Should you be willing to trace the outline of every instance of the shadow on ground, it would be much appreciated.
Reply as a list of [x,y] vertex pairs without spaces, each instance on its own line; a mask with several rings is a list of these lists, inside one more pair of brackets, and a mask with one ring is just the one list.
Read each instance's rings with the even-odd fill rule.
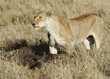
[[[2,53],[4,56],[6,58],[13,61],[19,65],[21,65],[26,66],[28,63],[29,69],[35,70],[35,66],[36,67],[40,69],[44,63],[48,62],[49,61],[53,61],[59,57],[61,58],[61,55],[63,56],[62,54],[65,53],[66,55],[66,52],[57,52],[61,54],[59,54],[55,55],[50,54],[49,51],[49,45],[48,43],[40,42],[42,44],[37,43],[33,45],[27,45],[29,44],[25,41],[27,40],[21,40],[21,41],[14,43],[13,43],[9,41],[6,43],[9,44],[5,47],[0,47],[0,50],[4,49],[3,50],[4,52]],[[101,72],[103,72],[104,75],[109,76],[110,76],[110,72],[109,69],[107,69],[109,65],[110,64],[107,64],[103,66],[99,65],[99,67],[98,67]],[[16,52],[11,52],[14,51]],[[76,58],[77,60],[77,55]],[[8,53],[5,53],[6,52]]]
[[[9,60],[13,58],[14,57],[13,61],[14,60],[18,65],[21,65],[26,66],[28,64],[30,69],[31,69],[35,70],[35,66],[36,67],[40,69],[42,65],[42,63],[45,63],[47,61],[52,60],[59,55],[53,55],[49,53],[49,44],[42,42],[40,42],[42,43],[38,45],[38,43],[33,45],[27,45],[29,44],[25,41],[27,40],[21,40],[18,42],[14,43],[14,44],[10,41],[7,42],[8,45],[5,47],[0,47],[0,50],[4,49],[2,50],[7,52],[9,53],[5,53],[5,57],[9,59]],[[10,51],[15,51],[12,55],[10,52]],[[61,53],[60,51],[59,53]]]

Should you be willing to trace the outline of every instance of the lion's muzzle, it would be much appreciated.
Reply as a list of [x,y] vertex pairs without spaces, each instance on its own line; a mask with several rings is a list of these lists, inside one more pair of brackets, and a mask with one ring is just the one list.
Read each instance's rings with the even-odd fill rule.
[[35,23],[32,23],[32,25],[35,29]]

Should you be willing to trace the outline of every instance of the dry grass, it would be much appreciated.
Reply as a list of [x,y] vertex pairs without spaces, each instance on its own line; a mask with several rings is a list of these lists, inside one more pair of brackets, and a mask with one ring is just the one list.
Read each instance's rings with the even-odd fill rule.
[[[1,48],[0,55],[0,79],[110,79],[110,48],[109,50],[110,42],[110,18],[110,11],[109,9],[110,5],[110,1],[108,0],[0,0],[0,50]],[[54,14],[58,16],[66,17],[70,19],[70,18],[74,18],[84,14],[95,13],[101,16],[104,21],[104,35],[103,42],[100,49],[99,50],[93,49],[95,50],[87,51],[85,50],[85,46],[82,44],[79,45],[72,50],[65,51],[68,52],[72,53],[70,54],[66,54],[50,55],[46,55],[47,52],[48,54],[48,50],[44,50],[43,48],[47,47],[48,41],[48,33],[43,29],[42,29],[38,31],[34,31],[31,24],[33,22],[35,13],[39,9],[42,11],[50,11]],[[59,47],[60,51],[61,47]],[[39,49],[42,48],[41,50]]]

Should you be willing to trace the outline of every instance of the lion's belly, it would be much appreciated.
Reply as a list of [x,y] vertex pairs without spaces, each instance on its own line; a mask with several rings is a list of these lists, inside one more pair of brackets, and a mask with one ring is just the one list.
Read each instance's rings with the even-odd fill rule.
[[82,40],[77,40],[72,42],[72,46],[76,46],[81,43],[84,42],[85,39],[80,39]]

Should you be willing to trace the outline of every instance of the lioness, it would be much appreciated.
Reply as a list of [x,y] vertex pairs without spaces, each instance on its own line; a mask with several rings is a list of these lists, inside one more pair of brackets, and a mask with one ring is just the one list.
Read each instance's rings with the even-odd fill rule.
[[103,23],[104,23],[102,19],[98,16],[94,14],[84,15],[77,18],[71,19],[64,18],[53,15],[49,12],[39,12],[37,16],[35,16],[34,23],[32,24],[34,29],[37,30],[38,30],[42,27],[43,27],[49,32],[50,36],[50,53],[55,54],[57,54],[57,50],[54,45],[55,45],[56,42],[58,45],[69,46],[74,46],[82,42],[84,42],[84,43],[86,47],[86,49],[90,50],[90,43],[87,39],[88,36],[92,35],[94,38],[97,50],[99,48],[102,40],[103,30]]

